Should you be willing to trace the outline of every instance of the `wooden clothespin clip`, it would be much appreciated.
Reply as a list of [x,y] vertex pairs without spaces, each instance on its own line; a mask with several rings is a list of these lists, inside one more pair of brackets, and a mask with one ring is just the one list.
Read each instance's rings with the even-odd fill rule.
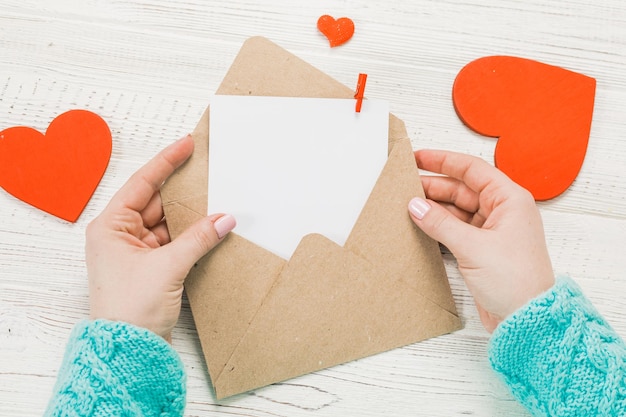
[[356,112],[360,112],[361,111],[362,103],[364,96],[365,87],[367,78],[367,74],[360,73],[358,79],[355,96],[353,97],[357,99],[356,106]]

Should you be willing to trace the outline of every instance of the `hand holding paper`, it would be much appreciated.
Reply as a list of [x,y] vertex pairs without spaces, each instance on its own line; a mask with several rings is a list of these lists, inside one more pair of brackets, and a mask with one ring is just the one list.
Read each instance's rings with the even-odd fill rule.
[[90,312],[92,319],[119,320],[149,329],[167,340],[179,316],[184,278],[196,261],[214,247],[236,225],[231,215],[218,215],[202,218],[172,242],[164,222],[160,196],[158,189],[166,178],[191,155],[194,145],[192,138],[188,136],[166,148],[137,172],[115,195],[102,213],[90,223],[87,229],[86,254],[90,294]]

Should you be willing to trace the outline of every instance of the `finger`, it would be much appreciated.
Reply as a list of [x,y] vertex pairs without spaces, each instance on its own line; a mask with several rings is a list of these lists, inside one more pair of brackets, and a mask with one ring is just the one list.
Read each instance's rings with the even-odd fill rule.
[[150,248],[151,248],[155,249],[161,246],[161,245],[156,236],[152,231],[148,230],[142,235],[141,240],[144,244]]
[[464,248],[470,247],[475,235],[474,234],[477,229],[458,218],[439,204],[431,200],[426,200],[416,197],[410,201],[408,209],[411,217],[415,224],[429,236],[439,242],[443,244],[458,258],[461,253],[457,253]]
[[466,223],[470,223],[473,218],[473,213],[468,212],[462,209],[451,203],[447,203],[439,202],[439,204],[453,215],[462,221]]
[[152,248],[157,248],[166,244],[170,242],[170,238],[168,230],[165,221],[162,221],[150,229],[144,228],[140,238],[140,240],[148,246]]
[[156,191],[141,213],[142,218],[144,226],[148,228],[152,228],[163,220],[164,215],[160,193]]
[[509,186],[514,184],[506,175],[480,158],[454,152],[433,150],[421,150],[415,152],[415,157],[418,167],[425,170],[446,175],[450,177],[455,178],[466,184],[470,189],[480,194],[483,190],[489,186],[499,187],[500,186]]
[[472,190],[465,184],[459,180],[451,177],[431,176],[422,176],[422,184],[426,195],[429,199],[441,202],[453,204],[466,212],[473,213],[479,210],[479,194]]
[[167,246],[162,247],[162,250],[168,250],[181,267],[188,271],[203,256],[219,243],[236,226],[236,222],[233,216],[229,215],[213,215],[200,220],[187,229]]
[[161,222],[154,226],[151,230],[154,235],[159,243],[160,246],[170,243],[171,240],[167,226],[165,221],[161,221]]
[[438,203],[443,207],[460,220],[473,226],[480,228],[485,224],[486,218],[481,212],[481,210],[474,213],[470,213],[461,209],[456,206],[452,204],[446,203]]
[[111,201],[111,204],[129,208],[136,211],[142,211],[147,205],[154,194],[158,191],[165,180],[185,161],[189,158],[193,151],[194,143],[190,135],[187,135],[164,149],[145,165],[132,175],[126,183],[116,194]]

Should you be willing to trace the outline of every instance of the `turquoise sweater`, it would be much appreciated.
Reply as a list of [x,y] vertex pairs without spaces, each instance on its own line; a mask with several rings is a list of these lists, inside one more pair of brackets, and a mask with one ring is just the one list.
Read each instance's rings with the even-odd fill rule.
[[182,415],[185,407],[185,383],[186,379],[183,365],[178,355],[165,340],[150,331],[123,323],[99,320],[80,322],[72,332],[54,390],[54,394],[44,416],[157,416],[166,417]]
[[623,341],[583,295],[579,287],[569,278],[560,278],[551,290],[539,296],[499,325],[492,337],[489,350],[489,355],[493,368],[500,373],[516,398],[536,416],[626,416],[626,347]]
[[[599,315],[574,282],[568,279],[560,279],[552,289],[538,297],[499,325],[490,342],[489,355],[493,368],[502,375],[516,397],[536,416],[617,416],[626,414],[626,348],[622,340]],[[97,320],[78,324],[72,333],[54,392],[45,416],[119,416],[123,415],[160,416],[182,416],[185,404],[185,378],[183,366],[177,354],[163,339],[148,331],[127,324]]]

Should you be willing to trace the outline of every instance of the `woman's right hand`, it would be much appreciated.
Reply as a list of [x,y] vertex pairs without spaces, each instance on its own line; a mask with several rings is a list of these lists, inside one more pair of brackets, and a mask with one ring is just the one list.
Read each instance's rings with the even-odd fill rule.
[[409,204],[409,212],[415,224],[431,237],[445,245],[457,259],[459,269],[474,299],[483,325],[489,332],[493,331],[502,320],[540,294],[554,285],[554,276],[546,245],[541,217],[531,194],[508,178],[505,174],[481,159],[467,155],[444,151],[422,150],[414,153],[419,168],[446,176],[422,176],[422,182],[427,200],[416,197]]

